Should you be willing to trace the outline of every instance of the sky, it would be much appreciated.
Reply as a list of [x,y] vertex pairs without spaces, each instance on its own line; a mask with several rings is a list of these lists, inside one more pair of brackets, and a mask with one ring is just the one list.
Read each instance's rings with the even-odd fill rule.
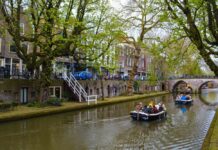
[[110,0],[111,5],[115,8],[117,9],[121,8],[121,5],[119,4],[125,4],[126,2],[126,0]]

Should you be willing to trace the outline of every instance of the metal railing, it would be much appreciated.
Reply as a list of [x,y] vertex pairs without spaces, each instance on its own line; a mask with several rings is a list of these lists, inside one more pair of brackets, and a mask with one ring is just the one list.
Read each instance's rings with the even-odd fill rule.
[[87,98],[88,106],[90,102],[95,102],[96,105],[97,103],[97,95],[91,95],[87,97]]
[[218,76],[214,76],[204,75],[182,75],[180,76],[171,76],[167,79],[169,80],[182,79],[218,79]]
[[68,84],[68,85],[72,90],[79,98],[79,102],[83,101],[82,100],[82,98],[86,101],[88,102],[88,106],[89,104],[89,102],[93,102],[97,103],[97,95],[88,95],[87,93],[81,85],[72,74],[66,75],[66,73],[63,77],[63,78]]

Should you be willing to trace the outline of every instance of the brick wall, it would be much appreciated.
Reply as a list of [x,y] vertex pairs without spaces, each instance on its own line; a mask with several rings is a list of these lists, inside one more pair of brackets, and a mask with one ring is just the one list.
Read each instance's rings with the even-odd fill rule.
[[[21,103],[21,92],[22,88],[26,88],[28,92],[28,102],[30,102],[36,99],[38,95],[37,90],[37,84],[39,84],[40,83],[36,80],[9,79],[5,79],[0,81],[0,100],[7,101],[17,101],[15,102]],[[118,96],[123,94],[126,93],[127,87],[127,82],[129,81],[117,80],[103,80],[104,91],[104,95],[105,97],[109,97]],[[100,80],[79,80],[80,83],[84,88],[87,91],[88,95],[96,95],[100,98],[102,94],[101,89],[101,84]],[[60,80],[53,80],[51,86],[60,87],[61,87],[61,89],[62,97],[70,100],[74,100],[77,99],[76,97],[68,86],[64,81]],[[159,86],[148,86],[147,82],[145,81],[138,81],[139,83],[139,91],[142,92],[148,91],[152,91],[156,90],[157,91],[161,91],[161,85]]]

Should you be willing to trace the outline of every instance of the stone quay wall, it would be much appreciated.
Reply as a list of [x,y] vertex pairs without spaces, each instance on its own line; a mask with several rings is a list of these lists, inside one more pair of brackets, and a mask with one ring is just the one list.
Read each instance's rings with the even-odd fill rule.
[[[127,90],[128,81],[124,80],[103,80],[103,84],[104,96],[107,97],[112,97],[121,95],[126,94]],[[84,88],[88,94],[89,95],[98,95],[99,99],[102,95],[101,80],[83,80],[85,81],[80,80],[80,83]],[[139,93],[143,92],[156,91],[161,91],[163,90],[160,83],[160,85],[153,86],[149,86],[147,81],[137,81],[137,85],[134,86],[134,92]]]
[[[34,80],[33,80],[11,79],[0,80],[0,101],[4,101],[9,102],[14,101],[19,103],[27,103],[32,101],[37,100],[38,96],[37,90],[39,82],[40,81]],[[103,85],[104,97],[111,97],[123,95],[127,93],[127,87],[128,81],[122,80],[103,80]],[[69,100],[72,100],[77,101],[77,97],[73,94],[73,92],[63,80],[53,80],[51,86],[54,90],[54,93],[58,91],[61,98],[65,98]],[[100,80],[79,80],[80,83],[89,95],[98,95],[98,99],[102,97],[102,84]],[[162,87],[164,83],[160,83],[159,85],[153,86],[149,86],[147,81],[137,81],[137,85],[135,85],[135,92],[142,93],[143,93],[151,91],[161,91],[166,90],[168,89]],[[24,97],[23,95],[24,87],[26,90],[26,97],[25,102],[23,102]],[[59,88],[60,90],[56,89]]]

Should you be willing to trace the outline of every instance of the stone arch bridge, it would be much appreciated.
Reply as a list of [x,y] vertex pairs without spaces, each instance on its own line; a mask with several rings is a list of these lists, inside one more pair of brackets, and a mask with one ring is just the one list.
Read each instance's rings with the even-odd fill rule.
[[209,77],[205,78],[179,78],[168,80],[168,88],[170,92],[174,92],[177,87],[180,83],[185,83],[191,88],[193,93],[198,93],[202,92],[199,90],[203,87],[202,86],[209,82],[211,82],[216,85],[218,85],[218,78],[212,77]]

